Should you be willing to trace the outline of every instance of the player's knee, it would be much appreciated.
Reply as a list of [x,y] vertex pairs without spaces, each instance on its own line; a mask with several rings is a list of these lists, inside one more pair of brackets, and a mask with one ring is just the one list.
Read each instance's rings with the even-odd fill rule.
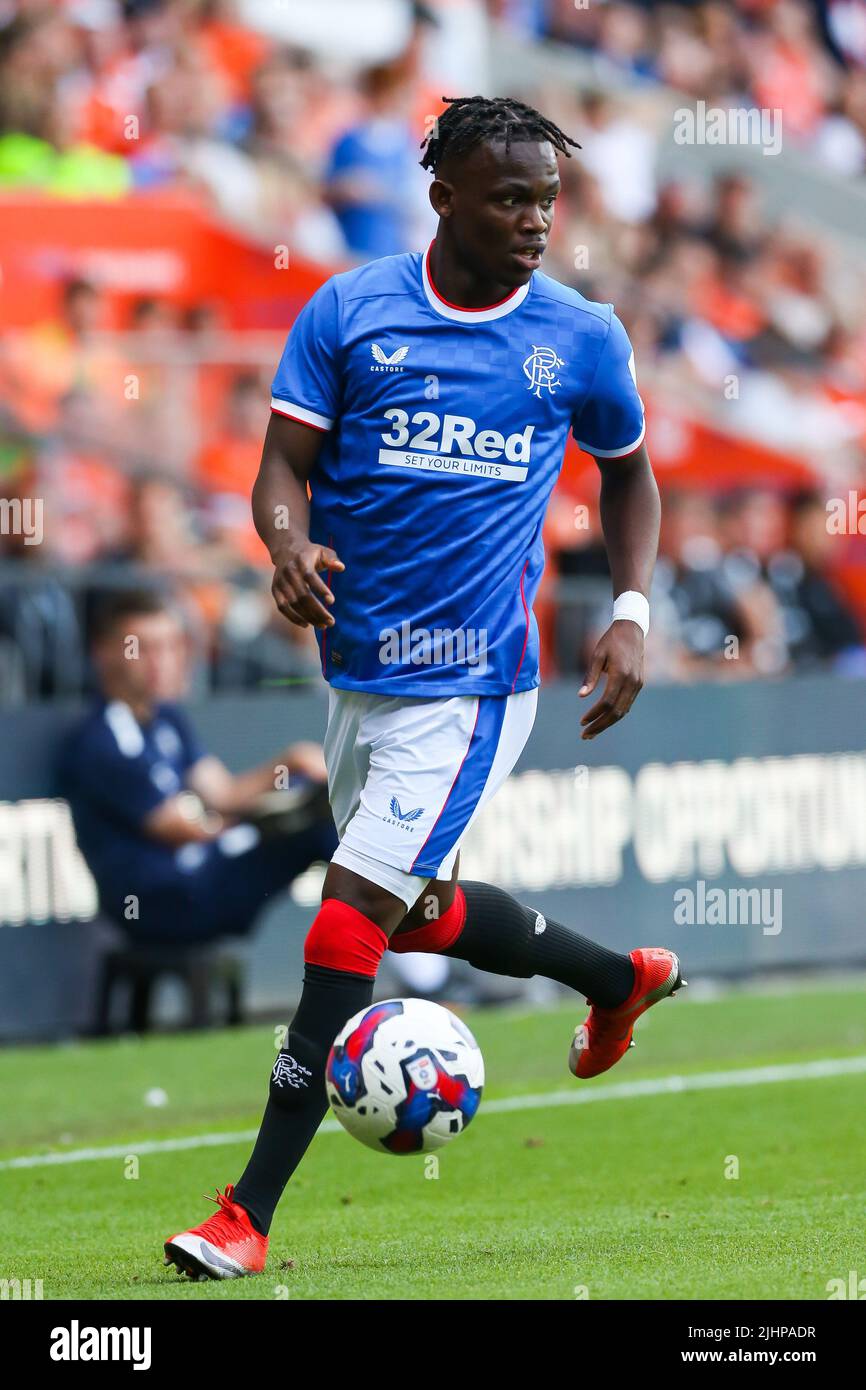
[[327,1049],[300,1034],[290,1031],[283,1048],[278,1054],[272,1070],[269,1087],[270,1099],[285,1110],[303,1109],[307,1104],[312,1091],[322,1089]]
[[388,942],[387,936],[383,929],[357,909],[337,899],[328,898],[324,901],[306,937],[304,955],[305,963],[375,978],[380,961]]
[[441,953],[454,945],[462,931],[466,916],[466,904],[462,891],[458,885],[451,905],[432,916],[429,920],[412,921],[412,914],[406,914],[410,920],[410,929],[393,934],[389,941],[389,949],[396,953],[416,952]]

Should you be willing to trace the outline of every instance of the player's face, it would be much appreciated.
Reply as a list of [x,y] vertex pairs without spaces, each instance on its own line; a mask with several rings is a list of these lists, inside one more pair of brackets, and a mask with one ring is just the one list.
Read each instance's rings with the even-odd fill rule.
[[481,278],[514,289],[526,283],[539,265],[548,241],[560,182],[555,149],[549,142],[515,142],[507,152],[504,141],[482,143],[446,168],[431,188],[431,200],[440,216],[448,218],[450,234],[462,260]]

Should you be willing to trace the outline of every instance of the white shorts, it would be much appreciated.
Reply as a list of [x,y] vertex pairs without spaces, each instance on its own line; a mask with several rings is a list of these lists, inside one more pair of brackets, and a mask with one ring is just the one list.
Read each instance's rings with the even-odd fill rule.
[[411,907],[430,879],[450,880],[461,840],[476,815],[506,779],[522,753],[534,724],[538,688],[510,695],[437,698],[393,697],[329,688],[329,717],[324,746],[331,805],[340,841],[332,860],[388,890]]

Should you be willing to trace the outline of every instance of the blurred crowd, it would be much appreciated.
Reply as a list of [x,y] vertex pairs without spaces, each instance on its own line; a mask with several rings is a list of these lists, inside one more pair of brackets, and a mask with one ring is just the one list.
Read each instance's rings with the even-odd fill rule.
[[861,0],[706,0],[696,3],[657,3],[653,0],[593,4],[573,0],[491,0],[493,12],[528,38],[546,37],[570,43],[592,55],[601,79],[613,70],[652,83],[661,83],[712,106],[753,106],[783,111],[785,134],[822,163],[849,177],[866,173],[866,7]]
[[[856,481],[862,467],[866,430],[866,271],[841,256],[832,241],[786,221],[768,225],[755,184],[736,172],[719,175],[712,185],[653,182],[651,136],[611,99],[600,95],[576,101],[566,128],[579,130],[589,155],[562,164],[566,193],[558,213],[549,258],[551,273],[576,285],[591,298],[615,304],[630,333],[643,381],[684,409],[693,408],[728,429],[778,449],[809,456],[829,482]],[[622,180],[628,166],[642,169],[634,179]]]
[[[659,179],[655,163],[663,129],[605,79],[612,66],[651,91],[661,82],[718,104],[757,102],[778,108],[808,156],[850,178],[866,168],[866,5],[764,0],[681,5],[595,4],[583,9],[566,0],[491,0],[487,8],[512,31],[580,45],[597,64],[598,88],[576,92],[562,81],[515,92],[549,114],[584,147],[561,165],[563,189],[545,269],[594,299],[614,303],[630,334],[651,419],[656,408],[700,418],[807,464],[809,486],[666,488],[652,659],[661,679],[782,673],[825,664],[860,671],[866,608],[836,583],[839,546],[826,528],[826,497],[866,486],[866,271],[831,240],[789,220],[769,220],[760,189],[736,171],[696,183]],[[317,667],[313,637],[278,620],[269,600],[267,558],[253,532],[248,507],[282,335],[229,333],[218,299],[181,309],[157,296],[139,296],[118,326],[99,283],[79,277],[60,286],[54,316],[5,334],[0,354],[0,474],[5,498],[44,498],[46,538],[36,547],[20,534],[0,534],[0,697],[76,689],[76,651],[101,572],[157,579],[184,592],[213,686],[308,680]],[[139,197],[179,189],[262,245],[283,244],[329,271],[366,258],[425,246],[434,228],[418,149],[447,87],[430,56],[446,10],[479,10],[480,0],[406,1],[406,43],[389,61],[352,68],[245,26],[233,0],[0,0],[0,198],[35,188],[54,197]],[[578,533],[551,511],[547,547],[564,585],[555,646],[558,670],[579,670],[594,620],[567,598],[576,583],[605,577],[597,514],[589,497],[590,525]],[[866,571],[866,535],[846,538],[845,556]],[[736,639],[738,660],[726,660],[726,638]]]
[[[839,539],[828,531],[825,495],[811,487],[787,493],[775,489],[742,487],[716,496],[708,490],[665,490],[659,556],[650,597],[652,621],[647,647],[648,674],[652,681],[737,680],[830,670],[844,676],[866,677],[866,645],[861,616],[832,583],[833,550]],[[586,670],[593,646],[609,622],[609,572],[600,530],[596,520],[577,543],[566,544],[563,530],[549,540],[561,579],[561,595],[554,620],[554,641],[561,670]]]
[[0,188],[42,189],[59,197],[117,197],[161,190],[189,190],[268,245],[285,241],[313,259],[331,263],[356,250],[375,256],[401,249],[423,209],[424,178],[417,167],[418,130],[433,101],[421,64],[424,33],[433,23],[433,13],[423,4],[411,6],[407,44],[395,60],[348,75],[337,50],[329,60],[243,25],[236,0],[0,0]]

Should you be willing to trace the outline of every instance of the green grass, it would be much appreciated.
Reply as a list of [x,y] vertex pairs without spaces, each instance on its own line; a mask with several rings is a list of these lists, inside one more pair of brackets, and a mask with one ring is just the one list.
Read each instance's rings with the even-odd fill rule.
[[[138,1178],[127,1178],[124,1158],[0,1171],[0,1277],[42,1278],[45,1298],[294,1299],[573,1299],[583,1286],[591,1298],[823,1299],[828,1279],[866,1273],[864,1126],[866,1074],[499,1113],[481,1112],[469,1131],[440,1156],[438,1179],[426,1178],[424,1158],[394,1159],[369,1152],[342,1133],[320,1133],[278,1210],[265,1276],[221,1284],[186,1284],[161,1266],[161,1239],[208,1214],[200,1195],[237,1178],[250,1142],[139,1156]],[[273,1030],[265,1026],[229,1032],[0,1052],[0,1157],[120,1144],[130,1156],[140,1141],[254,1128],[260,1116],[273,1049]],[[616,1069],[582,1090],[643,1078],[866,1054],[864,990],[848,987],[759,995],[741,992],[703,1003],[683,998],[653,1010],[638,1026],[638,1046]],[[487,1058],[487,1098],[579,1089],[564,1068],[574,1009],[540,1013],[483,1012],[469,1018]],[[169,1093],[164,1108],[146,1107],[144,1095],[154,1087]],[[739,1161],[739,1179],[724,1177],[730,1155]]]

